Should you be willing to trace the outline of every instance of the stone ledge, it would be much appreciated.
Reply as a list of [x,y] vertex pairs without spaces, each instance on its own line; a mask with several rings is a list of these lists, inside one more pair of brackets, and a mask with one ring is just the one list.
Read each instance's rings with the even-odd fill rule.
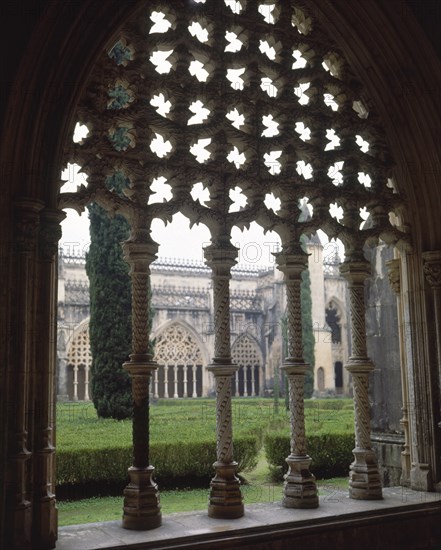
[[228,549],[240,548],[244,549],[287,550],[293,548],[295,543],[307,544],[308,550],[323,548],[351,548],[375,550],[401,548],[438,548],[441,535],[441,494],[416,492],[406,488],[396,487],[382,490],[385,498],[381,501],[359,501],[349,499],[347,492],[337,491],[320,499],[320,508],[311,510],[283,508],[280,502],[247,505],[244,518],[229,521],[209,518],[206,511],[170,514],[163,517],[163,525],[155,530],[138,532],[122,529],[120,521],[88,524],[60,528],[57,550],[88,550],[124,548],[131,549]]

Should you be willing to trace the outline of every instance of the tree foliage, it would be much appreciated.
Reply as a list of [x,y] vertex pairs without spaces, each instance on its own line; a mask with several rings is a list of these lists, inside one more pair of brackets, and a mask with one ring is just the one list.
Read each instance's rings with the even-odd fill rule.
[[[128,264],[123,260],[121,242],[127,239],[129,232],[129,224],[123,217],[118,215],[111,219],[102,207],[94,203],[89,208],[91,246],[86,258],[86,269],[90,284],[90,337],[92,356],[92,398],[99,417],[121,419],[130,417],[132,412],[131,379],[122,366],[128,359],[131,348],[131,287]],[[128,183],[123,174],[118,173],[107,180],[108,186],[120,192]]]

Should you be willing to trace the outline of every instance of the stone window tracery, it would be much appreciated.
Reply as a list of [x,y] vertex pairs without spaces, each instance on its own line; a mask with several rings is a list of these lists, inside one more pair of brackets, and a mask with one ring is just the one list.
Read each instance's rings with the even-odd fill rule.
[[204,361],[200,347],[194,336],[182,325],[174,322],[155,339],[155,351],[154,360],[160,365],[153,382],[153,392],[155,397],[196,397],[202,395],[202,368]]
[[[74,203],[80,209],[92,199],[133,219],[128,202],[145,211],[147,222],[157,217],[167,222],[178,210],[195,222],[205,223],[213,233],[222,226],[243,228],[252,221],[278,232],[285,241],[322,229],[331,237],[337,237],[353,248],[367,240],[395,243],[403,240],[403,235],[389,223],[388,214],[401,204],[389,181],[391,164],[381,128],[361,97],[361,88],[335,44],[298,2],[189,2],[180,0],[173,2],[146,2],[135,18],[124,25],[118,38],[103,56],[78,107],[78,121],[89,129],[88,134],[67,150],[68,161],[80,164],[88,182],[77,194],[64,194],[61,206]],[[122,198],[106,188],[106,176],[122,170],[130,180],[130,187]],[[170,187],[169,198],[159,202],[150,202],[158,181]],[[299,200],[306,197],[313,213],[310,219],[300,223]],[[198,185],[209,193],[209,200],[200,202],[191,191]],[[372,217],[371,227],[362,230],[364,208]],[[231,191],[242,195],[240,206],[232,208]]]
[[[212,270],[215,335],[215,356],[209,368],[216,378],[217,418],[217,471],[210,498],[209,515],[229,518],[243,516],[243,503],[234,469],[231,412],[231,376],[235,369],[231,362],[229,278],[238,253],[231,241],[232,227],[246,228],[252,221],[279,234],[282,246],[276,260],[287,287],[288,335],[288,356],[282,366],[288,378],[291,425],[291,446],[283,502],[286,507],[318,507],[318,492],[309,470],[312,458],[307,455],[303,406],[304,375],[308,367],[303,357],[300,298],[301,274],[307,263],[300,239],[321,229],[331,238],[340,238],[345,248],[345,260],[339,271],[348,281],[351,309],[351,356],[346,366],[354,381],[356,439],[355,462],[351,465],[350,492],[351,498],[381,498],[381,484],[370,440],[368,393],[368,375],[374,367],[366,353],[364,283],[371,269],[363,254],[363,245],[383,242],[409,250],[408,236],[390,220],[404,206],[390,179],[392,164],[381,125],[366,100],[361,86],[327,30],[308,11],[308,1],[178,0],[140,3],[139,11],[121,26],[120,36],[102,54],[78,104],[77,121],[87,127],[89,133],[66,148],[66,162],[79,164],[88,181],[74,193],[62,193],[59,207],[73,207],[80,211],[93,200],[112,214],[124,214],[131,226],[131,236],[124,244],[125,257],[131,266],[133,337],[131,360],[125,366],[132,376],[134,403],[134,464],[149,481],[153,470],[148,468],[148,387],[156,367],[148,353],[148,278],[158,247],[149,234],[154,218],[169,222],[179,211],[193,223],[204,223],[211,233],[211,244],[203,250],[207,264]],[[123,523],[128,529],[161,524],[157,487],[151,486],[155,512],[137,510],[138,502],[133,495],[142,489],[133,475],[127,489]],[[123,172],[129,183],[121,195],[107,187],[114,172]],[[312,215],[305,220],[300,205],[307,205]],[[158,201],[158,184],[169,186]],[[204,190],[204,199],[199,201],[196,189]],[[176,375],[173,379],[173,395],[177,397]]]
[[67,354],[68,364],[68,368],[72,370],[72,399],[77,400],[81,398],[88,401],[90,398],[89,391],[90,373],[90,369],[92,362],[92,356],[90,347],[89,330],[89,323],[84,323],[80,331],[73,339]]
[[260,371],[262,364],[261,354],[257,343],[249,335],[244,335],[239,337],[232,346],[232,358],[234,363],[239,366],[239,370],[235,374],[233,389],[235,396],[255,396],[260,394]]

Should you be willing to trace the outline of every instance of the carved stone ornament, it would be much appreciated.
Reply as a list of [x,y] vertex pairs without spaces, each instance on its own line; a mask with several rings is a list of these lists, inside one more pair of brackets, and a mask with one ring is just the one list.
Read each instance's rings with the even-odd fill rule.
[[387,262],[386,261],[386,265],[388,270],[388,275],[389,283],[392,289],[396,294],[400,293],[401,286],[400,263],[400,259],[394,259]]
[[57,256],[58,252],[59,241],[62,235],[60,222],[65,218],[66,214],[59,210],[54,210],[44,209],[41,214],[40,233],[39,240],[40,252],[42,257],[47,260],[52,260]]
[[424,269],[424,274],[431,287],[441,288],[441,251],[431,251],[423,253]]
[[[157,218],[169,223],[178,211],[194,223],[202,223],[209,228],[213,244],[204,253],[212,270],[215,319],[215,356],[210,367],[216,378],[218,416],[218,460],[212,486],[210,514],[236,518],[244,512],[233,462],[221,462],[226,456],[230,461],[228,405],[231,401],[231,377],[237,369],[231,362],[229,323],[229,276],[237,254],[230,242],[232,227],[245,228],[252,222],[279,234],[286,257],[302,256],[300,238],[321,230],[344,243],[348,262],[363,262],[363,244],[375,244],[380,240],[406,250],[409,246],[409,236],[390,223],[389,214],[402,206],[401,198],[389,185],[392,164],[378,118],[361,98],[365,93],[325,27],[297,1],[247,2],[164,0],[160,2],[139,1],[139,11],[124,22],[113,44],[102,54],[79,99],[76,122],[87,128],[87,135],[66,147],[66,162],[79,164],[88,181],[73,193],[61,193],[59,208],[70,206],[80,211],[94,200],[112,215],[121,214],[130,222],[132,233],[124,248],[132,270],[133,294],[133,352],[127,370],[143,368],[147,378],[154,368],[146,343],[148,273],[152,255],[149,249],[135,255],[135,247],[149,242],[152,221]],[[280,269],[285,270],[289,304],[290,360],[285,364],[293,400],[301,399],[298,390],[304,367],[300,324],[299,277],[280,261]],[[316,490],[309,469],[309,457],[292,455],[286,500],[293,503],[298,486],[316,506]],[[136,518],[141,475],[136,469],[126,496],[127,526],[134,528],[151,527],[146,509]],[[141,445],[143,427],[147,426],[148,399],[135,388],[134,442],[137,458],[149,450]],[[356,308],[362,298],[360,287],[354,288],[352,312],[356,327],[355,354],[360,358],[366,355],[361,331],[362,323]],[[292,410],[295,434],[304,421],[296,404]],[[365,206],[372,221],[365,227],[360,213]],[[127,184],[117,192],[113,183],[121,175]],[[301,217],[301,202],[313,213],[307,217]],[[153,517],[158,518],[159,501],[154,499]],[[219,398],[220,394],[226,398],[226,409]],[[234,193],[240,193],[240,201],[234,202]]]
[[40,222],[40,218],[39,214],[43,207],[43,203],[40,201],[29,199],[20,199],[15,202],[15,245],[18,252],[25,253],[30,253],[35,252],[38,239],[38,230]]

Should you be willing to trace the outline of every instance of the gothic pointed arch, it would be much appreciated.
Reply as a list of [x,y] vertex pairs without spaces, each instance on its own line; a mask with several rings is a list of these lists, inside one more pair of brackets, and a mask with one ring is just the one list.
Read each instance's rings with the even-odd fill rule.
[[[33,299],[43,289],[55,296],[53,285],[47,277],[35,284],[37,259],[30,234],[34,234],[40,208],[57,209],[58,177],[62,160],[62,148],[76,120],[76,104],[85,82],[110,35],[117,35],[123,21],[138,8],[137,4],[111,0],[104,3],[85,0],[74,4],[51,2],[26,14],[26,25],[22,24],[21,5],[9,6],[18,19],[2,35],[6,51],[9,43],[14,43],[14,54],[6,66],[6,98],[1,107],[6,122],[2,129],[1,158],[5,173],[4,198],[0,205],[1,257],[5,259],[6,268],[0,271],[1,288],[10,290],[2,297],[6,321],[0,335],[4,360],[0,362],[7,397],[0,405],[0,411],[5,429],[1,439],[6,465],[0,507],[6,511],[0,519],[0,544],[13,548],[17,539],[35,547],[53,548],[57,534],[56,516],[43,507],[52,496],[42,495],[42,503],[28,491],[34,487],[50,487],[51,471],[43,468],[47,479],[32,478],[31,472],[37,475],[35,464],[41,464],[39,429],[45,442],[44,453],[48,450],[46,426],[33,428],[26,441],[27,427],[23,419],[33,417],[33,405],[39,398],[46,405],[54,394],[41,383],[41,373],[53,378],[53,366],[50,362],[51,335],[43,333],[39,345],[43,353],[33,353],[37,324]],[[410,327],[408,353],[411,384],[412,428],[413,468],[412,487],[429,491],[438,480],[439,444],[434,444],[437,421],[433,413],[439,403],[439,392],[431,385],[433,353],[425,330],[434,321],[423,296],[422,252],[439,250],[441,246],[441,225],[437,223],[441,204],[439,145],[435,138],[438,128],[437,94],[440,84],[439,60],[410,7],[414,3],[393,1],[370,1],[362,2],[302,0],[302,4],[327,28],[365,86],[380,114],[396,164],[393,170],[397,184],[411,205],[419,203],[420,208],[409,208],[405,214],[417,247],[414,254],[404,259],[405,284],[404,294],[413,298],[404,305]],[[25,197],[28,202],[14,203],[22,232],[17,244],[24,246],[28,269],[21,270],[22,255],[11,244],[17,228],[13,215],[13,197]],[[49,309],[39,317],[45,319],[56,314]],[[27,513],[14,515],[18,506]],[[21,468],[10,466],[20,459]],[[27,455],[24,460],[15,449]],[[30,372],[28,379],[21,372]],[[55,421],[49,416],[49,426]]]

